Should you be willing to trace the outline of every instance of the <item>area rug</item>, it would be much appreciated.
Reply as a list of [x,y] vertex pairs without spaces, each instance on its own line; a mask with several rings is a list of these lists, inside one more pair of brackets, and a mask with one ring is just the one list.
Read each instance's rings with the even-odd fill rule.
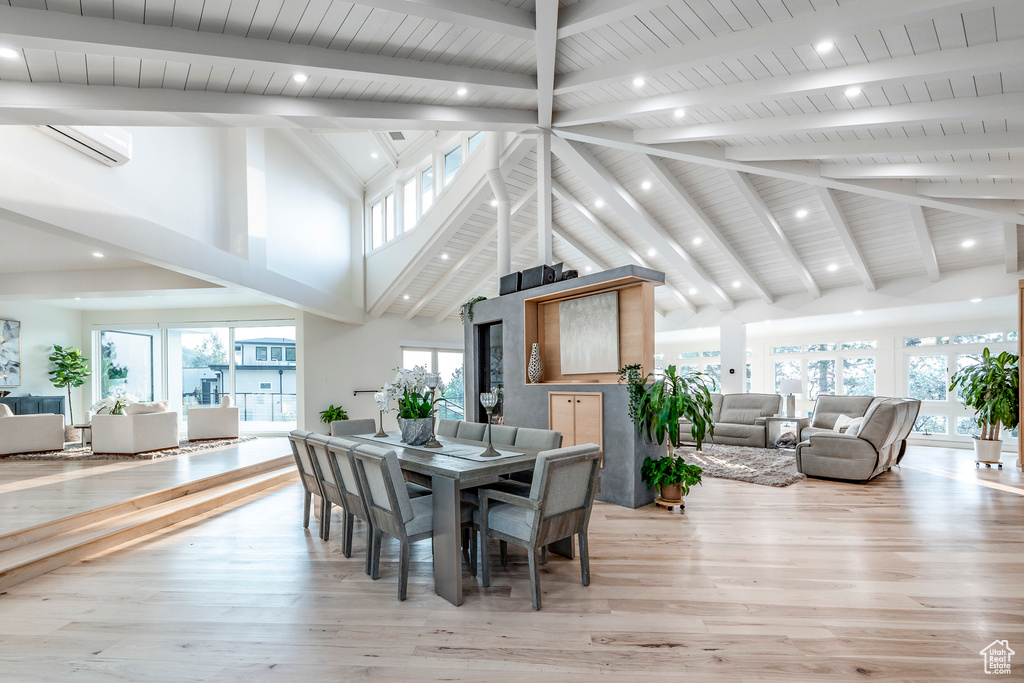
[[181,441],[179,447],[135,455],[93,454],[91,446],[78,446],[66,448],[65,450],[26,454],[22,454],[0,457],[0,461],[27,461],[46,460],[69,461],[98,460],[150,460],[182,455],[187,455],[212,450],[254,440],[258,437],[243,437],[235,439],[223,439],[194,442],[185,440]]
[[770,449],[722,445],[714,445],[699,451],[677,449],[676,453],[682,455],[688,463],[699,465],[703,470],[704,476],[736,480],[766,486],[783,487],[807,478],[796,470],[794,450]]

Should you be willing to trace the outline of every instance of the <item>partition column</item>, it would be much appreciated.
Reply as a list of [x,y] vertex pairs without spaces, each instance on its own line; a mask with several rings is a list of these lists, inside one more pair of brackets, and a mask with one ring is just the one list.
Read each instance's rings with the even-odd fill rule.
[[721,373],[721,393],[744,393],[745,387],[746,365],[747,361],[746,350],[746,332],[744,323],[734,318],[724,316],[720,323],[720,351]]
[[486,142],[488,157],[488,164],[487,175],[497,204],[496,208],[497,216],[497,254],[498,258],[497,269],[499,277],[512,273],[511,256],[511,235],[510,231],[511,215],[511,207],[506,185],[501,174],[500,165],[502,134],[496,131],[487,132]]
[[552,212],[551,142],[551,132],[545,130],[538,135],[537,156],[538,246],[538,264],[553,264],[553,253],[552,230],[553,225]]

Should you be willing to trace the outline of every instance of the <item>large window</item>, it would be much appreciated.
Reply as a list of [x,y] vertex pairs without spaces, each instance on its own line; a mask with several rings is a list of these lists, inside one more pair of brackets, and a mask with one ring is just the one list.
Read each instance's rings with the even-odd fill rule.
[[807,361],[807,379],[805,389],[805,395],[807,399],[815,401],[820,394],[835,394],[836,388],[836,359],[812,359]]
[[875,360],[872,356],[862,358],[844,358],[842,368],[843,394],[848,395],[875,395],[876,391],[875,374]]
[[403,231],[408,231],[414,228],[417,222],[418,216],[416,209],[417,195],[416,178],[414,177],[405,183],[403,187]]
[[119,394],[132,396],[141,401],[153,401],[156,394],[154,366],[155,336],[159,332],[148,330],[133,331],[103,330],[99,334],[100,352],[100,399]]
[[945,401],[947,397],[947,388],[948,372],[947,355],[918,355],[910,356],[908,360],[908,393],[910,397],[926,401]]
[[477,132],[469,136],[467,144],[468,154],[472,155],[475,150],[484,142],[485,136],[484,132]]
[[168,398],[179,413],[182,423],[187,423],[190,409],[195,406],[216,406],[220,404],[224,396],[230,394],[230,365],[229,361],[230,331],[228,327],[167,329],[168,389]]
[[402,347],[402,367],[409,369],[422,365],[429,372],[438,372],[442,385],[439,395],[443,400],[438,406],[439,418],[461,420],[465,417],[464,353],[460,350]]
[[421,214],[426,212],[432,205],[434,197],[433,182],[433,168],[429,167],[421,172]]
[[776,361],[774,365],[774,384],[776,393],[781,393],[781,382],[784,380],[799,380],[801,377],[801,362],[798,360],[787,360],[783,361]]
[[462,147],[460,145],[445,154],[443,160],[443,168],[444,172],[443,183],[446,187],[454,177],[461,166],[462,162]]

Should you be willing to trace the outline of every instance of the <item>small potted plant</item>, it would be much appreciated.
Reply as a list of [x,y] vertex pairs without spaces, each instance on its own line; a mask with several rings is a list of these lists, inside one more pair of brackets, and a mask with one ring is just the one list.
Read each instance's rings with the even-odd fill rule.
[[702,470],[699,466],[687,464],[682,456],[674,455],[669,455],[658,459],[645,458],[641,468],[641,475],[644,481],[649,487],[659,490],[661,499],[667,503],[682,505],[683,499],[689,492],[692,486],[702,484]]
[[974,436],[974,446],[977,462],[987,464],[999,463],[1002,443],[1000,437],[1002,428],[1013,429],[1019,425],[1019,356],[1008,352],[1003,352],[996,356],[992,355],[989,349],[984,348],[980,362],[965,367],[954,374],[951,380],[950,391],[961,389],[960,398],[966,407],[974,409],[976,422],[981,430],[980,436]]
[[329,425],[335,421],[349,420],[347,412],[340,406],[335,407],[332,403],[328,408],[320,412],[320,419],[322,423]]
[[65,427],[65,441],[73,441],[79,439],[78,430],[74,427],[75,423],[73,412],[71,389],[81,387],[92,373],[89,367],[89,360],[85,358],[80,350],[72,347],[65,348],[55,344],[49,359],[54,364],[55,368],[49,372],[51,383],[58,388],[62,388],[67,391],[69,416],[70,424]]

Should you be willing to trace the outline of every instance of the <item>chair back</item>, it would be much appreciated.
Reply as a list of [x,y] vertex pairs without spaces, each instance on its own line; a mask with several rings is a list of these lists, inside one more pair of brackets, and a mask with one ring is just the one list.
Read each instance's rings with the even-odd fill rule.
[[327,439],[325,444],[330,465],[341,496],[345,502],[345,510],[365,520],[369,520],[369,513],[366,506],[365,496],[357,473],[352,451],[358,446],[357,442],[346,439],[332,437]]
[[545,451],[538,455],[530,497],[541,502],[536,528],[536,543],[544,544],[556,541],[584,530],[587,526],[597,488],[602,451],[596,444],[584,444]]
[[333,437],[363,434],[372,434],[376,432],[377,428],[376,421],[370,417],[366,419],[344,420],[335,421],[330,424],[330,435]]
[[461,421],[448,419],[440,419],[436,431],[436,435],[444,437],[455,438],[457,437],[458,428]]
[[541,451],[556,449],[561,448],[562,436],[560,432],[553,430],[548,430],[519,427],[517,431],[514,444],[516,447],[534,449]]
[[515,441],[518,430],[516,426],[500,425],[488,425],[485,430],[485,434],[482,440],[488,441],[488,432],[490,432],[492,444],[505,445],[511,446],[515,445]]
[[319,483],[324,496],[327,500],[336,505],[345,506],[345,501],[327,450],[329,438],[320,434],[312,433],[306,440]]
[[855,418],[864,416],[876,399],[872,396],[840,396],[825,394],[820,394],[816,400],[814,409],[810,421],[810,426],[825,429],[833,429],[840,414]]
[[295,430],[288,435],[299,476],[302,483],[307,492],[313,493],[319,496],[323,495],[312,459],[308,448],[306,440],[313,432]]
[[394,537],[401,539],[405,538],[405,523],[413,519],[414,513],[411,501],[407,491],[395,451],[374,446],[359,444],[352,453],[365,497],[366,505],[371,517],[371,523]]
[[482,441],[485,435],[486,425],[481,423],[462,421],[458,423],[457,438],[476,441]]

